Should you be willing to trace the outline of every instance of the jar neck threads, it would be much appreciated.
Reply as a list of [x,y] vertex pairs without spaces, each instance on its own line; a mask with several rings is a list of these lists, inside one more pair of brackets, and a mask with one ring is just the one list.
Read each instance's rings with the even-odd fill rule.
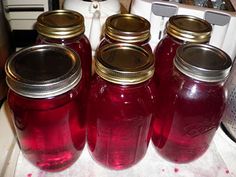
[[174,37],[183,41],[185,41],[193,43],[206,43],[210,40],[212,28],[210,23],[209,23],[205,20],[193,16],[183,15],[176,15],[171,17],[167,23],[166,30],[167,34],[168,34]]
[[212,46],[205,44],[184,44],[177,49],[176,56],[174,60],[174,66],[182,73],[190,77],[201,81],[210,82],[217,82],[224,81],[228,75],[230,71],[232,64],[231,58],[223,51],[213,46]]
[[64,93],[68,91],[74,87],[80,82],[82,75],[81,64],[79,56],[72,50],[68,48],[62,46],[56,45],[36,45],[21,50],[19,51],[9,58],[5,68],[7,76],[6,79],[9,88],[18,94],[26,97],[35,98],[46,98],[56,96]]
[[144,82],[152,77],[154,73],[154,59],[152,55],[142,48],[135,45],[129,44],[119,43],[105,46],[100,49],[97,53],[95,64],[95,71],[99,76],[108,81],[114,83],[124,85],[132,85]]
[[136,15],[130,14],[117,14],[107,18],[105,25],[105,36],[107,36],[112,39],[119,42],[134,43],[148,41],[150,38],[150,23],[144,18]]
[[84,21],[84,17],[79,13],[75,11],[69,10],[55,10],[53,11],[48,11],[43,13],[37,18],[36,27],[37,32],[41,35],[44,36],[51,38],[57,39],[62,38],[70,38],[83,34],[85,30]]

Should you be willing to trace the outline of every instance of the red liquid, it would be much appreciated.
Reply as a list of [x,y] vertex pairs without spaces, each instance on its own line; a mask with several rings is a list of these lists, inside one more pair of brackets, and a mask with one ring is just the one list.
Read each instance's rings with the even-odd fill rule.
[[36,42],[38,44],[44,44],[55,43],[64,45],[71,48],[72,49],[78,53],[81,61],[82,73],[82,80],[85,80],[86,84],[86,87],[88,90],[90,83],[92,68],[92,57],[91,46],[89,41],[85,35],[80,35],[80,36],[72,38],[66,39],[54,39],[46,38],[42,36],[39,36]]
[[162,84],[168,81],[171,76],[173,67],[173,61],[178,47],[183,44],[183,41],[176,39],[168,35],[166,37],[161,40],[155,49],[154,53],[155,57],[155,76],[158,80],[157,82],[159,87],[165,88],[166,87]]
[[153,125],[153,133],[152,140],[159,154],[168,160],[178,163],[186,163],[194,160],[200,157],[207,150],[220,123],[225,104],[225,95],[222,83],[207,83],[191,79],[175,70],[174,71],[173,78],[166,83],[166,88],[164,92],[162,92],[162,100],[158,102],[157,109],[158,113]]
[[73,164],[79,157],[83,149],[85,142],[85,125],[81,100],[80,96],[81,90],[78,86],[71,91],[55,97],[46,99],[35,99],[23,97],[10,90],[8,97],[8,103],[13,114],[15,126],[22,152],[29,161],[38,167],[44,170],[53,172],[62,170]]
[[95,74],[92,82],[88,104],[88,137],[87,135],[89,148],[92,156],[96,161],[109,168],[118,169],[116,170],[127,168],[139,162],[145,155],[150,140],[151,132],[151,122],[154,115],[154,106],[155,102],[154,85],[150,80],[137,85],[127,86],[123,86],[105,81]]

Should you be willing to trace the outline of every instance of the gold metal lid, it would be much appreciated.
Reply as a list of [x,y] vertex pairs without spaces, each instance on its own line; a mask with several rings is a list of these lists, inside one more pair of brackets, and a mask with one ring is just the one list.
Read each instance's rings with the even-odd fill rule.
[[207,21],[193,16],[183,15],[177,15],[170,17],[170,18],[167,24],[166,29],[167,34],[168,34],[178,39],[183,40],[188,42],[197,43],[205,43],[209,41],[210,39],[212,28],[211,24],[207,22]]
[[101,77],[105,80],[114,83],[124,85],[131,85],[141,83],[149,79],[153,76],[154,72],[154,60],[153,55],[140,47],[136,46],[136,45],[120,43],[121,44],[115,44],[103,46],[97,53],[95,64],[95,72]]
[[112,39],[121,42],[133,43],[138,42],[142,42],[150,39],[150,23],[144,18],[136,15],[130,14],[117,14],[111,16],[107,18],[105,25],[105,35],[106,35]]
[[55,39],[62,38],[70,38],[81,34],[84,33],[85,29],[84,22],[84,17],[79,13],[75,11],[67,10],[55,10],[53,11],[48,11],[41,14],[37,19],[36,25],[36,29],[38,33],[44,36],[51,38],[57,38]]

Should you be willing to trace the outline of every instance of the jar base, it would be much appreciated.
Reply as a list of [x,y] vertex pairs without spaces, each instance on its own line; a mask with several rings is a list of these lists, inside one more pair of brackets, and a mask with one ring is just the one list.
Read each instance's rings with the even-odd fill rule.
[[184,164],[192,162],[198,159],[207,151],[208,147],[202,148],[200,152],[199,149],[189,148],[185,147],[184,151],[181,147],[162,148],[162,149],[159,148],[153,143],[155,150],[158,154],[159,155],[164,159],[170,162],[178,164]]
[[45,171],[50,172],[59,172],[64,170],[74,164],[79,157],[82,151],[77,155],[74,155],[70,153],[65,153],[61,156],[49,154],[44,154],[46,155],[40,154],[40,161],[35,159],[39,159],[39,157],[37,157],[34,155],[24,154],[23,152],[24,157],[32,164],[38,168]]
[[141,157],[137,160],[136,158],[134,163],[128,163],[130,164],[121,163],[120,161],[118,162],[117,160],[116,164],[114,161],[112,164],[108,162],[106,163],[103,162],[94,156],[90,149],[89,148],[89,153],[92,158],[96,163],[105,168],[112,170],[118,171],[125,170],[134,166],[140,162],[144,157],[146,153]]

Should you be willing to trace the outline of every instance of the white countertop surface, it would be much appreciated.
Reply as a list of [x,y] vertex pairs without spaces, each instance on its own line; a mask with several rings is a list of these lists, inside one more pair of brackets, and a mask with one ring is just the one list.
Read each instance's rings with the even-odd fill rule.
[[[224,133],[220,128],[218,130],[210,147],[204,155],[197,160],[187,164],[176,164],[166,161],[156,153],[151,141],[146,156],[136,165],[126,170],[116,171],[107,169],[97,164],[91,157],[86,146],[79,159],[70,168],[58,173],[50,173],[42,171],[32,165],[25,159],[20,151],[18,146],[15,142],[14,136],[9,136],[5,134],[10,132],[1,133],[2,127],[6,127],[10,125],[3,126],[3,123],[9,115],[6,104],[4,104],[1,109],[0,114],[0,146],[1,150],[0,163],[1,167],[0,176],[3,177],[236,177],[236,143],[233,143]],[[14,141],[8,141],[11,143],[6,150],[1,145],[4,139],[10,140],[12,137]],[[9,157],[2,159],[3,150],[8,152],[8,156]],[[8,147],[5,144],[4,147]]]

